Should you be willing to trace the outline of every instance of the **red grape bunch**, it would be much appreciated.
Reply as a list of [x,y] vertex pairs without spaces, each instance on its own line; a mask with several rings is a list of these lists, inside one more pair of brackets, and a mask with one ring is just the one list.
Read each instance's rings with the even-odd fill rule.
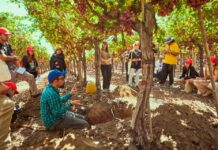
[[119,19],[120,20],[121,28],[125,31],[130,35],[133,33],[132,30],[132,25],[133,27],[136,23],[136,16],[134,11],[132,10],[125,10],[121,15]]
[[188,5],[189,5],[194,8],[198,8],[199,7],[207,2],[207,0],[187,0]]
[[165,16],[172,12],[174,8],[179,1],[180,0],[170,0],[166,2],[162,0],[154,0],[153,2],[154,4],[158,4],[159,6],[158,15],[161,16]]
[[77,5],[78,10],[80,11],[81,15],[84,15],[86,11],[87,5],[86,0],[75,0],[75,2]]

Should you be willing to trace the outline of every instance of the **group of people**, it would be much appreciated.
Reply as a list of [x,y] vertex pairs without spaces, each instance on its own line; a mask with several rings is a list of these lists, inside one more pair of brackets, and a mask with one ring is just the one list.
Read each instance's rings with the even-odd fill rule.
[[[34,58],[34,56],[32,52],[33,51],[33,47],[27,47],[27,55],[24,56],[22,60],[22,64],[18,61],[18,57],[15,54],[10,44],[8,43],[9,39],[12,35],[6,28],[1,27],[0,30],[0,66],[1,70],[0,81],[0,104],[1,102],[0,109],[0,144],[4,146],[8,139],[8,135],[13,114],[14,114],[14,109],[16,110],[17,107],[15,107],[15,102],[11,99],[14,95],[19,93],[16,86],[16,81],[21,80],[28,82],[28,83],[30,87],[30,93],[31,97],[35,98],[39,96],[40,94],[35,83],[34,72],[31,72],[33,67],[33,66],[37,67],[37,63]],[[18,71],[20,69],[21,65],[25,67],[26,67],[26,72],[24,69],[22,73]],[[29,62],[28,64],[26,63]]]
[[[28,82],[30,89],[29,89],[31,97],[35,98],[41,95],[40,100],[40,113],[43,124],[48,130],[52,130],[70,128],[84,128],[90,126],[85,117],[72,111],[71,107],[74,106],[81,105],[79,100],[70,100],[77,95],[77,88],[74,86],[70,92],[63,96],[60,95],[59,89],[64,87],[66,74],[66,65],[63,52],[61,48],[57,48],[50,60],[50,70],[48,76],[48,84],[44,89],[42,93],[37,89],[36,82],[36,78],[40,75],[38,70],[39,66],[34,53],[34,47],[29,45],[26,49],[26,55],[19,61],[8,41],[12,34],[5,28],[0,27],[0,69],[1,67],[0,83],[0,144],[5,145],[7,142],[12,117],[14,113],[15,104],[12,98],[14,95],[19,93],[16,86],[16,81],[20,80]],[[174,82],[174,68],[177,63],[177,58],[179,54],[179,47],[173,38],[167,37],[166,42],[167,46],[163,53],[159,58],[159,60],[155,62],[154,75],[159,81],[160,85],[164,84],[169,75],[169,87],[171,87]],[[197,89],[199,94],[206,96],[212,93],[212,86],[209,79],[210,79],[208,68],[206,66],[204,72],[204,78],[200,78],[196,70],[192,64],[192,59],[185,59],[182,74],[179,81],[185,85],[185,91],[189,93],[193,91],[193,89]],[[125,59],[126,75],[126,80],[129,86],[139,88],[139,78],[142,66],[142,52],[140,49],[140,44],[137,40],[132,46],[128,46],[123,55]],[[101,69],[103,80],[103,92],[109,92],[112,74],[112,65],[113,57],[109,52],[107,41],[103,41],[100,54],[101,62]],[[213,76],[217,89],[218,87],[218,64],[217,57],[213,56],[210,59],[212,64]],[[20,72],[21,68],[26,68]]]
[[[204,77],[200,77],[198,73],[192,64],[192,59],[186,59],[185,62],[185,64],[183,68],[182,74],[180,78],[181,79],[180,82],[185,84],[185,92],[189,93],[193,91],[195,89],[197,89],[197,94],[200,95],[204,96],[208,96],[212,94],[213,90],[210,78],[211,78],[208,67],[205,67],[204,70]],[[218,90],[218,62],[217,57],[211,55],[210,60],[212,64],[212,78],[214,78],[216,90]]]
[[[199,74],[194,67],[192,59],[188,59],[184,60],[184,66],[180,78],[179,82],[184,85],[184,88],[185,92],[189,93],[193,91],[197,90],[197,94],[204,96],[207,96],[212,94],[213,89],[211,84],[209,72],[208,67],[205,66],[204,71],[204,77],[200,77]],[[165,83],[166,80],[169,75],[169,88],[174,82],[174,67],[176,66],[177,62],[177,57],[179,53],[179,47],[178,45],[173,38],[169,37],[166,40],[167,45],[166,50],[162,51],[164,56],[160,55],[159,60],[158,59],[155,63],[154,76],[155,77],[159,80],[160,85]],[[217,58],[216,56],[212,56],[211,55],[210,60],[212,64],[213,76],[215,82],[216,90],[218,90],[218,63]]]
[[[159,59],[155,61],[154,66],[154,76],[158,81],[160,86],[165,84],[166,81],[169,76],[169,88],[170,90],[174,82],[175,72],[175,67],[176,67],[180,50],[178,45],[174,39],[170,37],[166,37],[166,46],[165,50],[162,51],[163,54],[159,56]],[[189,93],[196,90],[199,95],[206,96],[211,95],[213,90],[212,88],[208,67],[205,66],[204,71],[204,77],[200,77],[198,73],[192,64],[194,64],[193,63],[192,59],[187,59],[185,60],[184,61],[184,65],[181,76],[180,77],[179,83],[183,84],[185,92]],[[126,80],[131,87],[133,86],[133,82],[136,87],[138,87],[139,83],[139,77],[141,68],[142,54],[141,50],[139,48],[140,43],[137,41],[133,44],[133,49],[130,45],[126,47],[128,48],[127,49],[123,54],[124,59],[125,57],[126,79]],[[218,90],[218,61],[216,56],[211,56],[210,59],[212,64],[213,76],[215,82],[216,90]]]
[[29,85],[29,90],[31,98],[38,98],[41,94],[40,103],[40,112],[43,123],[47,129],[52,130],[56,129],[73,128],[80,128],[89,127],[88,123],[83,116],[76,113],[70,110],[71,106],[76,105],[80,105],[80,101],[76,100],[69,100],[71,96],[75,94],[77,90],[74,86],[71,91],[64,96],[60,96],[58,89],[63,87],[66,74],[66,64],[64,60],[64,56],[62,51],[59,47],[52,56],[50,60],[50,68],[51,70],[48,75],[48,81],[49,83],[43,91],[42,94],[38,89],[36,83],[36,78],[39,76],[38,63],[34,53],[34,47],[29,45],[26,49],[26,54],[22,57],[20,61],[13,50],[11,45],[9,44],[9,40],[12,35],[7,28],[0,27],[0,66],[1,70],[0,81],[0,144],[2,149],[6,149],[7,143],[11,141],[9,133],[12,120],[17,108],[18,108],[15,103],[12,99],[14,95],[19,93],[16,84],[17,81],[26,81]]

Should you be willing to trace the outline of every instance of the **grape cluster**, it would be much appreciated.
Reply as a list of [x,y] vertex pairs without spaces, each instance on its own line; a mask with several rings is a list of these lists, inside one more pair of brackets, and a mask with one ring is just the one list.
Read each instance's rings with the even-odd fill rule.
[[133,27],[136,23],[136,16],[134,11],[129,9],[127,10],[125,10],[121,15],[119,18],[120,22],[121,28],[130,35],[131,35],[133,34],[132,29],[132,25]]
[[75,0],[75,2],[77,5],[78,10],[80,11],[81,15],[84,15],[86,11],[87,5],[86,0]]
[[187,0],[188,5],[189,5],[194,8],[198,8],[199,7],[207,2],[207,0]]
[[166,3],[162,0],[154,0],[153,2],[154,4],[158,4],[159,6],[158,15],[161,16],[165,16],[172,12],[175,6],[179,1],[180,0],[170,0],[167,2]]

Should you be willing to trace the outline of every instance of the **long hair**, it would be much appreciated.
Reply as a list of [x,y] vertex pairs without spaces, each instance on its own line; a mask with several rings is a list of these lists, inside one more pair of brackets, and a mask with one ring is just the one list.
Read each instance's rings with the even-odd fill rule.
[[[102,42],[102,46],[101,50],[106,51],[108,53],[109,52],[108,47],[108,45],[106,41],[104,41]],[[106,45],[106,48],[103,48],[103,44]]]
[[28,50],[27,53],[28,62],[32,62],[32,61],[36,62],[35,54],[33,52],[33,56],[32,54],[31,56]]

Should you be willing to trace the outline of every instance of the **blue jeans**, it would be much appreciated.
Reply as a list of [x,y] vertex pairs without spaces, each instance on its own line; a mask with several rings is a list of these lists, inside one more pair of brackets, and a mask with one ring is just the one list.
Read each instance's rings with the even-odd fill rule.
[[80,129],[85,128],[90,126],[88,122],[85,119],[85,117],[79,114],[69,111],[67,111],[65,115],[52,126],[48,129],[53,130],[57,130],[71,128],[76,129]]

